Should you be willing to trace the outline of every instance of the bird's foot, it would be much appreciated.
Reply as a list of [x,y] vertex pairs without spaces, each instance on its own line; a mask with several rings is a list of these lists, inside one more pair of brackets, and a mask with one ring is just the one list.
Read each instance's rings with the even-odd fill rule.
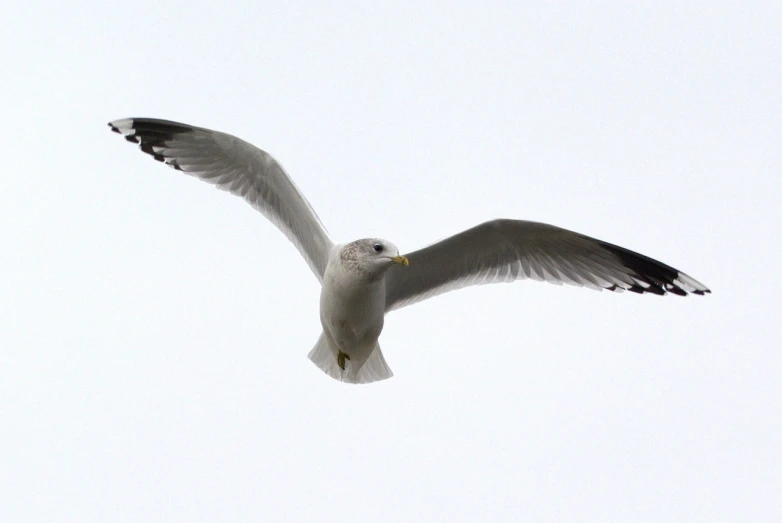
[[346,360],[350,360],[350,356],[342,351],[338,351],[337,360],[339,366],[344,372],[345,368],[345,364]]

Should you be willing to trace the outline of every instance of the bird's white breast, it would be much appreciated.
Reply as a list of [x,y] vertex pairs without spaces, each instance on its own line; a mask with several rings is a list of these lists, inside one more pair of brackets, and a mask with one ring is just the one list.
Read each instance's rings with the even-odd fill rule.
[[358,273],[344,269],[338,259],[331,259],[324,274],[320,303],[320,311],[321,321],[324,331],[339,349],[352,357],[366,351],[373,349],[382,330],[385,307],[385,285],[382,277],[374,281],[367,281]]

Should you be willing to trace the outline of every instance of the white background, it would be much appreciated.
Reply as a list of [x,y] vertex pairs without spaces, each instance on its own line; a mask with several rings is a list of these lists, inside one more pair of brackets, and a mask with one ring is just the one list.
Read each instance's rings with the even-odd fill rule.
[[[780,222],[782,6],[779,2],[654,2],[542,7],[542,3],[335,3],[105,2],[13,3],[4,7],[0,39],[2,188],[0,198],[0,521],[580,521],[770,521],[782,518],[782,387],[780,383]],[[392,240],[405,253],[496,216],[554,223],[641,252],[687,272],[714,289],[708,297],[638,296],[527,282],[464,289],[390,314],[380,342],[396,377],[370,386],[349,386],[329,379],[305,358],[319,335],[317,280],[282,234],[244,202],[152,161],[107,128],[106,121],[133,115],[165,118],[231,132],[273,153],[300,186],[337,242],[375,235]]]

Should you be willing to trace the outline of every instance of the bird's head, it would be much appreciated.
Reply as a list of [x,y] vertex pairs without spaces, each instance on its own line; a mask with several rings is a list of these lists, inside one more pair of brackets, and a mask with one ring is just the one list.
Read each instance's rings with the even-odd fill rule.
[[343,245],[340,255],[343,265],[367,274],[371,277],[380,277],[391,267],[397,264],[405,267],[409,265],[408,259],[400,255],[397,247],[389,241],[376,238],[365,238]]

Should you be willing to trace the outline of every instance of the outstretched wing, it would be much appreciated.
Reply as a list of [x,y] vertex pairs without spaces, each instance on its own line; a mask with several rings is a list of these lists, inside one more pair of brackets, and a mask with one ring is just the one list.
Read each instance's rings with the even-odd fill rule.
[[601,290],[627,291],[663,295],[669,292],[679,295],[710,293],[708,288],[683,272],[645,256],[620,247],[561,228],[541,223],[516,220],[496,220],[487,222],[407,255],[410,262],[408,267],[392,267],[386,275],[386,310],[390,311],[445,292],[472,285],[530,279],[560,284],[564,283]]
[[138,143],[142,151],[173,168],[197,177],[244,199],[276,225],[300,251],[320,282],[322,279],[333,243],[318,217],[303,195],[277,161],[266,152],[232,135],[170,121],[146,118],[130,118],[112,121],[108,124],[114,132],[120,133],[129,141]]

